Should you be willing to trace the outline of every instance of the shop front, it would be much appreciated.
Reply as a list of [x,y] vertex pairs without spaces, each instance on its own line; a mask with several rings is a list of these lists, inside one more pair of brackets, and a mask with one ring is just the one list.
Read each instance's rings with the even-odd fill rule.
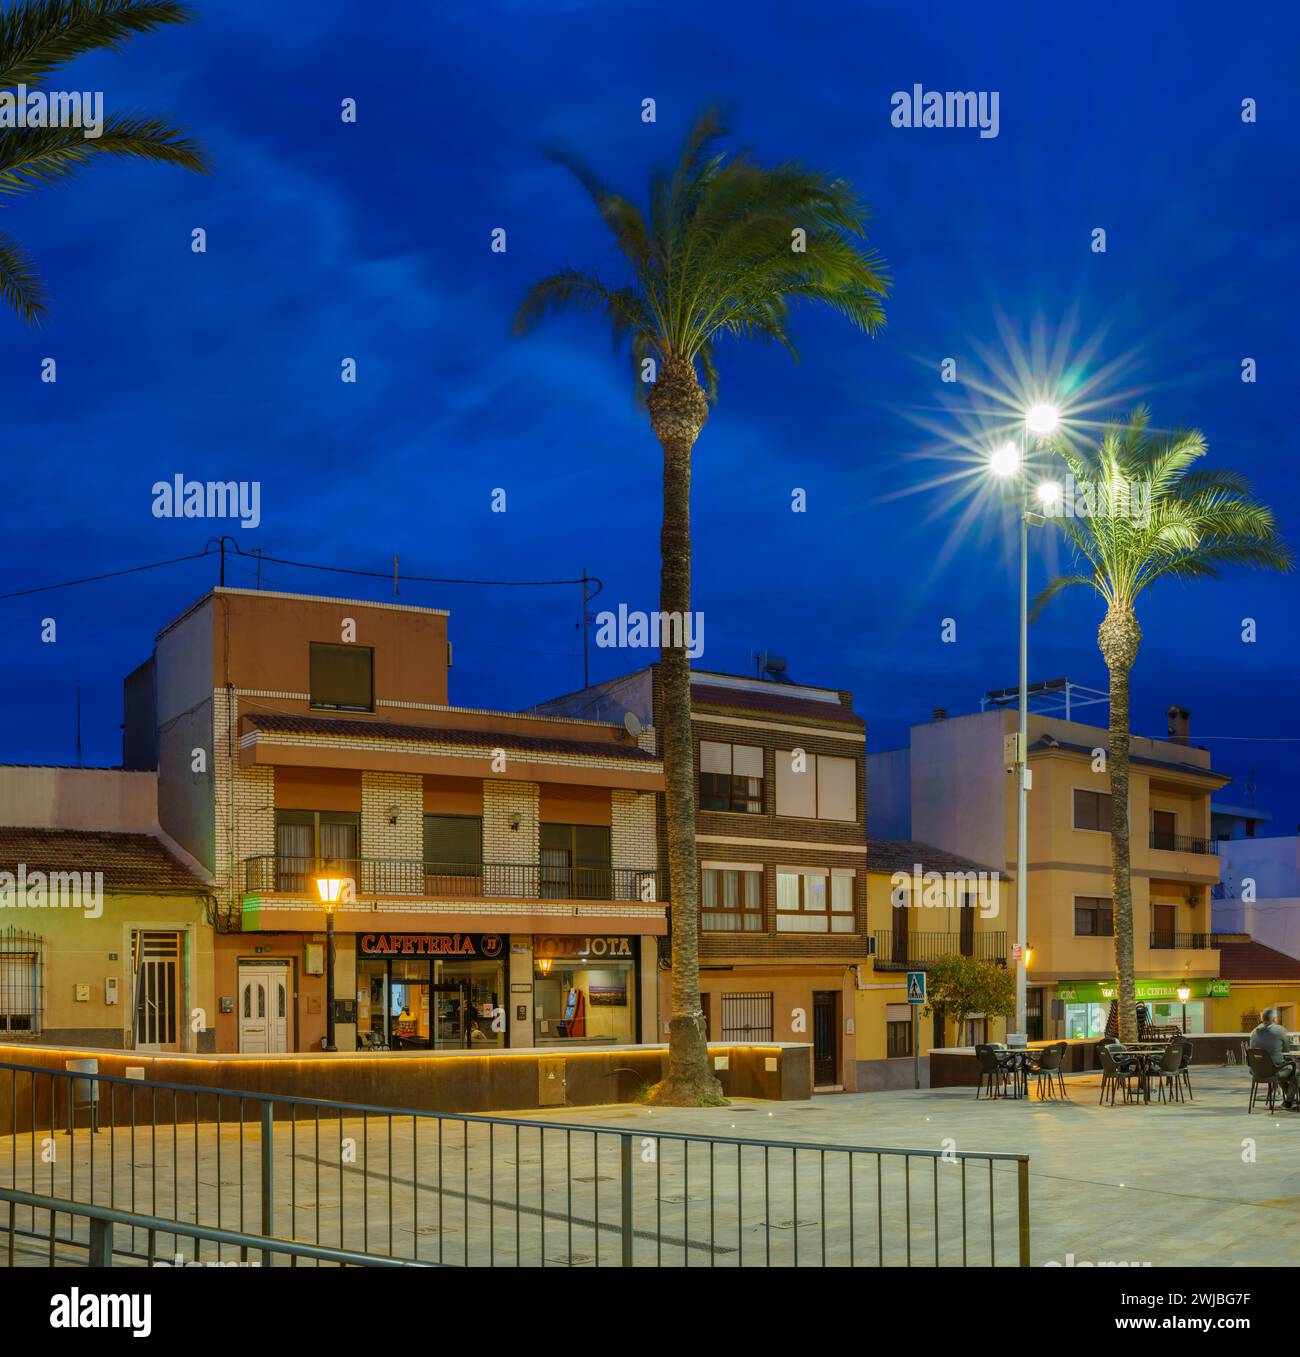
[[357,1038],[358,1049],[402,1050],[423,1049],[494,1049],[506,1045],[505,970],[509,939],[505,935],[464,933],[423,934],[370,932],[357,934],[356,957]]
[[639,1039],[640,941],[636,936],[575,934],[571,936],[536,935],[533,939],[533,1003],[534,1041],[537,1047],[636,1043]]
[[[1211,978],[1136,980],[1136,1002],[1146,1006],[1151,1024],[1162,1026],[1178,1026],[1191,1035],[1213,1030],[1210,1022],[1211,1000],[1228,996],[1231,988],[1227,980]],[[1118,994],[1114,981],[1077,981],[1058,984],[1055,994],[1063,1021],[1062,1036],[1073,1040],[1104,1037],[1111,1004]],[[1178,993],[1181,986],[1186,986],[1188,996],[1185,1005]]]

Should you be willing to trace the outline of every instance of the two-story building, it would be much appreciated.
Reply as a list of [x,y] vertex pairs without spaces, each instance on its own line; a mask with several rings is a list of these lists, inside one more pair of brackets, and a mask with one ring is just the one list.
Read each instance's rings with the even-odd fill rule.
[[[1029,1037],[1088,1037],[1102,1035],[1115,993],[1110,849],[1111,799],[1105,763],[1106,729],[1030,712],[1028,746],[1032,788],[1028,797]],[[1210,892],[1220,875],[1210,828],[1210,797],[1230,780],[1212,769],[1209,753],[1190,744],[1187,712],[1170,708],[1167,739],[1132,736],[1130,790],[1131,865],[1137,995],[1159,1023],[1181,1021],[1176,989],[1185,982],[1192,994],[1187,1010],[1189,1031],[1206,1031],[1210,999],[1224,992],[1210,919]],[[911,728],[909,746],[867,758],[880,816],[872,822],[872,835],[916,839],[996,867],[1014,881],[1016,865],[1017,801],[1007,746],[1018,721],[1014,710],[997,709],[950,718],[945,715]],[[1014,917],[1005,924],[1014,941]]]
[[[336,1048],[420,1049],[570,1046],[654,1039],[658,1029],[656,938],[666,931],[666,876],[658,867],[655,797],[664,784],[652,728],[633,736],[622,724],[501,712],[449,704],[448,614],[443,609],[218,587],[161,630],[152,656],[125,681],[124,765],[157,770],[161,827],[211,873],[216,901],[216,1049],[251,1053],[320,1049],[332,1002]],[[320,881],[342,882],[333,914],[333,994],[328,993],[327,920]]]
[[[696,842],[699,868],[701,996],[711,1041],[807,1041],[813,1044],[815,1085],[855,1089],[857,1070],[855,991],[858,964],[867,958],[865,728],[848,692],[766,679],[697,671],[692,674],[692,728],[697,773]],[[533,711],[662,726],[659,667],[652,666],[542,704]],[[670,975],[662,976],[661,1011],[667,1015]],[[660,797],[660,854],[667,853]]]

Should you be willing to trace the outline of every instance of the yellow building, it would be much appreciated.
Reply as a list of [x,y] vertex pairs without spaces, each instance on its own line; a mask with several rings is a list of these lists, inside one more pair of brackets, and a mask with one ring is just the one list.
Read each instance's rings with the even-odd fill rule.
[[[1105,765],[1106,730],[1033,712],[1029,717],[1028,902],[1029,983],[1027,1032],[1031,1039],[1102,1036],[1113,995],[1114,965],[1110,851],[1110,791]],[[1185,983],[1192,992],[1187,1008],[1189,1031],[1209,1031],[1210,1003],[1222,986],[1210,922],[1210,890],[1220,875],[1210,831],[1210,796],[1230,780],[1211,769],[1209,752],[1190,745],[1187,712],[1174,706],[1167,711],[1169,739],[1132,738],[1130,808],[1135,961],[1139,1000],[1147,1002],[1154,1022],[1179,1022],[1182,1010],[1175,993]],[[910,748],[869,757],[868,780],[879,815],[872,816],[871,830],[898,830],[966,857],[1000,866],[1006,878],[1015,881],[1017,802],[1012,765],[1016,711],[996,709],[949,719],[944,715],[911,729]],[[1001,927],[1015,940],[1014,890],[1010,891]]]
[[867,839],[867,899],[871,960],[858,967],[855,1007],[858,1088],[865,1089],[911,1088],[914,1075],[914,1044],[924,1062],[932,1047],[1004,1040],[1007,1022],[1001,1017],[975,1013],[944,1020],[908,1003],[907,976],[948,955],[967,955],[1005,967],[1010,954],[1007,922],[1012,883],[997,870],[915,840]]
[[214,1050],[213,934],[209,888],[150,834],[7,826],[0,829],[0,1042],[152,1051]]

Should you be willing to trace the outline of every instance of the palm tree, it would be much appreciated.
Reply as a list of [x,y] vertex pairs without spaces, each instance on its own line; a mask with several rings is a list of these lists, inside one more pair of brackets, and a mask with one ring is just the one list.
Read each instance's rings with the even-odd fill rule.
[[[627,276],[616,283],[571,267],[543,279],[530,290],[516,315],[515,330],[523,333],[552,308],[577,307],[598,312],[611,324],[616,341],[627,338],[652,429],[663,450],[660,610],[666,616],[687,619],[691,604],[690,482],[692,451],[717,391],[716,345],[723,338],[774,341],[795,354],[786,326],[792,302],[824,303],[871,336],[883,326],[888,279],[882,260],[865,246],[865,210],[847,182],[788,163],[763,169],[744,154],[727,155],[716,146],[724,131],[717,111],[708,110],[693,123],[673,171],[651,176],[647,212],[605,186],[582,162],[566,152],[551,152],[586,187],[623,256]],[[690,716],[690,674],[683,627],[659,638],[664,727],[665,803],[672,910],[672,991],[668,1077],[650,1092],[654,1101],[691,1106],[720,1095],[720,1086],[709,1069],[699,988],[697,863],[695,839],[695,767]]]
[[1035,600],[1034,615],[1055,595],[1074,586],[1090,586],[1107,605],[1097,639],[1109,673],[1108,773],[1110,782],[1113,917],[1121,1041],[1137,1040],[1129,826],[1130,676],[1142,636],[1135,609],[1140,595],[1159,580],[1215,579],[1221,566],[1240,565],[1288,572],[1295,560],[1281,538],[1272,511],[1253,499],[1250,484],[1234,471],[1191,469],[1207,450],[1202,432],[1182,429],[1160,437],[1148,430],[1149,413],[1140,406],[1125,423],[1106,428],[1097,447],[1079,454],[1062,439],[1054,445],[1076,484],[1092,497],[1089,516],[1056,518],[1083,571],[1053,579]]
[[[134,34],[155,30],[165,24],[190,22],[191,7],[173,0],[25,0],[0,15],[0,92],[23,84],[30,91],[40,90],[57,67],[94,49],[119,47]],[[100,135],[88,138],[81,127],[0,126],[0,195],[16,196],[73,176],[97,154],[159,161],[202,172],[208,165],[201,147],[164,119],[133,114],[105,115]],[[38,325],[46,313],[45,291],[29,255],[15,239],[0,232],[0,297],[31,325]]]

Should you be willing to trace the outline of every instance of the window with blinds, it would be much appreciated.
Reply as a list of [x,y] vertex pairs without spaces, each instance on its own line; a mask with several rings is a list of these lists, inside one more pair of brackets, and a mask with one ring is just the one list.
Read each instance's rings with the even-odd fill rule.
[[764,930],[761,866],[745,864],[703,864],[701,870],[701,930],[716,932],[760,932]]
[[348,711],[373,711],[373,648],[344,644],[310,643],[310,703],[312,707]]
[[787,817],[851,822],[857,820],[856,763],[855,759],[805,753],[796,761],[794,750],[777,750],[776,755],[776,814]]
[[763,750],[759,747],[701,740],[700,746],[700,768],[699,809],[746,814],[761,814],[763,810],[763,785],[764,773]]

